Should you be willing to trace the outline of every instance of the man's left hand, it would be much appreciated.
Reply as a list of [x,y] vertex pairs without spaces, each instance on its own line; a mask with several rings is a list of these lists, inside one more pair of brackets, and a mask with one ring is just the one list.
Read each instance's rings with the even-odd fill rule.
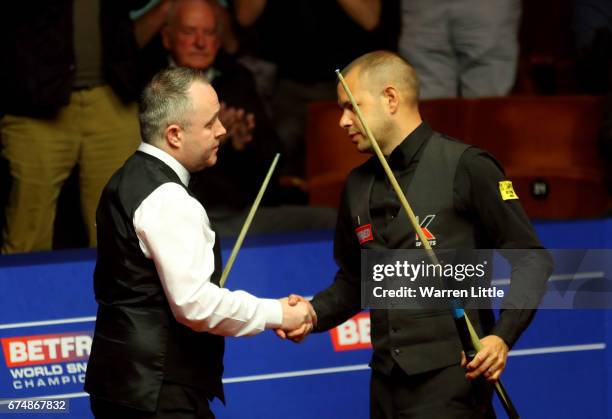
[[482,375],[490,382],[494,383],[499,379],[505,368],[509,349],[506,343],[499,337],[492,334],[481,339],[482,349],[476,355],[472,361],[468,364],[463,351],[461,365],[467,369],[466,379],[473,380]]

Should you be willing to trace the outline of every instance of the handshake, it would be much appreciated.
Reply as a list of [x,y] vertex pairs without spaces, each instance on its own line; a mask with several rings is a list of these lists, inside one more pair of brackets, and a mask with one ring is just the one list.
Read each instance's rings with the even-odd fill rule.
[[317,322],[317,316],[312,306],[309,301],[298,295],[293,294],[286,298],[280,299],[283,312],[283,318],[281,327],[275,330],[276,334],[282,339],[289,339],[297,343],[301,342],[314,328]]

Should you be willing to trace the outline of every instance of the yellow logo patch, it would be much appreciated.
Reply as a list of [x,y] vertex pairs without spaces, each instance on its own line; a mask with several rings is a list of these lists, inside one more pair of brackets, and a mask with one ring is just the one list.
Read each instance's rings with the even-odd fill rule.
[[499,181],[499,188],[501,196],[503,200],[508,200],[519,199],[518,195],[515,192],[511,181]]

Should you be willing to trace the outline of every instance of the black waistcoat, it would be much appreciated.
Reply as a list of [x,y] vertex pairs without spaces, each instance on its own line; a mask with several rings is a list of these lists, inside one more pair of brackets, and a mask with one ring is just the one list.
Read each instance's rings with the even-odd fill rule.
[[[177,322],[172,313],[153,262],[142,254],[132,220],[135,212],[145,198],[161,185],[168,182],[182,184],[177,174],[161,160],[138,151],[115,173],[102,193],[96,216],[98,237],[98,254],[94,277],[94,289],[99,306],[91,354],[88,365],[85,386],[86,391],[95,396],[134,408],[151,411],[155,410],[162,380],[166,380],[200,389],[203,397],[223,399],[222,383],[224,339],[219,336],[196,332]],[[211,281],[218,284],[221,268],[220,248],[217,241],[214,247],[216,267]]]
[[[374,350],[371,367],[388,375],[395,363],[408,374],[417,374],[458,363],[460,359],[461,346],[450,310],[426,310],[372,309],[371,314],[371,337]],[[471,249],[480,247],[479,237],[484,237],[472,223],[454,209],[454,185],[455,173],[462,154],[469,146],[434,133],[426,145],[412,180],[409,184],[400,184],[415,214],[421,222],[428,217],[434,216],[427,228],[435,237],[434,248],[455,249]],[[350,174],[346,184],[350,215],[355,228],[372,222],[369,205],[374,179],[374,165],[378,161],[370,160]],[[387,225],[387,242],[373,229],[374,240],[365,242],[361,249],[418,249],[415,233],[404,210],[400,209],[399,214]],[[468,311],[471,320],[479,334],[492,328],[494,319],[491,310]]]

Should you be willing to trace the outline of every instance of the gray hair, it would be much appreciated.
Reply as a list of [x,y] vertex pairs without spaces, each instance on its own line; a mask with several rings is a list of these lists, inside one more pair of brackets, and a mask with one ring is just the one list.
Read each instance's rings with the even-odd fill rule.
[[139,118],[142,141],[153,144],[163,142],[165,130],[170,124],[177,124],[186,130],[189,126],[188,113],[192,111],[192,103],[188,91],[193,83],[198,82],[208,85],[209,81],[201,71],[194,69],[182,67],[165,69],[156,74],[145,88],[141,96],[139,111]]
[[218,15],[218,10],[214,6],[211,0],[171,0],[170,6],[166,15],[165,24],[170,27],[174,25],[177,13],[180,7],[185,3],[190,2],[194,2],[202,4],[208,6],[211,10],[215,19],[215,33],[219,33],[219,24],[220,18]]

